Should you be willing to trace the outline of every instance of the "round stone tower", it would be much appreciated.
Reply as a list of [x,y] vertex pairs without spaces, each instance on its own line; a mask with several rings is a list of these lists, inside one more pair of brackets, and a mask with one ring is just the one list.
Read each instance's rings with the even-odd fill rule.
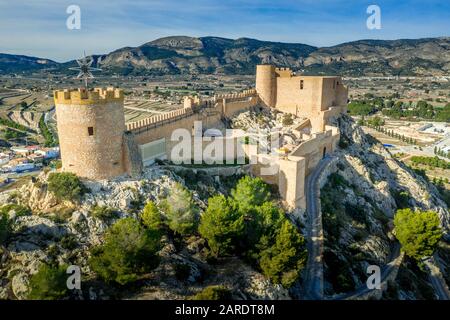
[[121,175],[125,173],[123,146],[123,137],[125,129],[125,124],[123,103],[124,99],[122,90],[111,88],[103,89],[98,88],[90,90],[81,89],[58,91],[53,92],[56,109],[57,125],[62,163],[62,170],[73,173],[81,177],[92,179],[106,179]]
[[256,76],[256,90],[260,98],[266,106],[271,107],[275,107],[276,101],[276,78],[275,67],[272,65],[257,65]]

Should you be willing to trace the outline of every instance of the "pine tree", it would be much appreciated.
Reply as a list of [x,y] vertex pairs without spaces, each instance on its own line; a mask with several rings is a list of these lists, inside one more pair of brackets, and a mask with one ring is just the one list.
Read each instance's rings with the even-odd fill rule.
[[158,208],[153,201],[149,201],[145,206],[141,214],[142,223],[148,228],[151,229],[157,229],[161,228],[163,223],[162,221],[162,217],[160,213]]
[[199,211],[193,200],[192,195],[181,183],[175,183],[170,192],[169,196],[161,202],[160,207],[164,214],[167,220],[169,228],[176,233],[184,236],[194,233],[197,227],[199,215]]
[[413,212],[410,208],[398,210],[394,218],[395,234],[402,246],[402,250],[409,256],[419,261],[425,257],[431,256],[436,248],[438,243],[442,236],[442,231],[438,214],[433,211],[421,211]]
[[205,212],[202,214],[199,229],[200,235],[207,240],[212,252],[215,256],[220,256],[233,253],[244,231],[244,216],[239,213],[230,201],[229,201],[222,195],[212,197],[208,201],[208,206]]
[[305,264],[306,260],[305,239],[289,221],[285,220],[276,236],[274,244],[270,246],[270,243],[263,243],[266,248],[261,253],[260,266],[264,274],[274,282],[276,283],[280,283],[287,288],[291,287],[298,278],[301,271]]

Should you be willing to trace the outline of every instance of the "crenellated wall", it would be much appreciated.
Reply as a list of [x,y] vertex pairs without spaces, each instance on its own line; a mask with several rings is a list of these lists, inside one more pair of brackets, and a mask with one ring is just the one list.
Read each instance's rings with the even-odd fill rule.
[[[173,132],[177,129],[187,129],[191,138],[194,133],[194,122],[201,121],[203,130],[223,127],[223,119],[229,118],[258,105],[276,108],[282,112],[291,113],[307,119],[292,128],[303,141],[287,155],[270,155],[258,154],[254,145],[245,145],[246,155],[250,158],[256,157],[259,161],[251,166],[254,174],[260,176],[268,183],[277,184],[281,196],[287,207],[305,209],[305,178],[316,166],[325,155],[334,151],[339,139],[339,129],[328,125],[330,119],[342,112],[346,112],[347,90],[339,77],[310,77],[294,75],[290,69],[264,65],[257,67],[256,88],[237,93],[216,95],[212,98],[204,100],[196,96],[184,97],[183,108],[125,124],[123,105],[124,96],[122,91],[114,88],[103,88],[55,91],[54,95],[63,164],[63,170],[73,172],[80,176],[95,179],[107,179],[127,173],[133,176],[139,175],[144,164],[150,163],[155,157],[164,156],[170,159],[172,149],[180,141],[171,141]],[[275,161],[278,170],[273,173],[261,173],[262,169],[267,168],[267,162]],[[228,141],[237,145],[237,137],[213,139],[222,146],[227,146]],[[211,140],[203,141],[201,152],[208,150]],[[235,154],[224,153],[224,158],[234,160]]]
[[184,107],[167,113],[155,115],[135,122],[126,123],[126,129],[134,134],[138,144],[144,144],[159,139],[164,138],[169,139],[173,131],[178,128],[183,128],[191,131],[195,121],[202,121],[204,128],[212,128],[221,121],[222,116],[228,118],[257,105],[259,100],[255,89],[245,90],[240,93],[217,95],[211,99],[203,100],[197,97],[184,97]]
[[130,122],[126,124],[126,129],[133,132],[138,133],[144,129],[147,130],[161,126],[168,123],[180,120],[184,118],[187,118],[192,116],[194,112],[191,108],[184,108],[165,113],[156,115],[134,122]]

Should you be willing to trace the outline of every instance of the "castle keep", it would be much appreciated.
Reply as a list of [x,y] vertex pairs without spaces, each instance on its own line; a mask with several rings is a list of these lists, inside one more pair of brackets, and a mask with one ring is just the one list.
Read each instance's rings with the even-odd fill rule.
[[339,77],[311,76],[295,76],[289,68],[276,68],[271,65],[258,65],[256,73],[256,89],[262,102],[268,107],[275,108],[283,112],[293,114],[297,116],[309,118],[314,131],[323,131],[328,119],[346,110],[348,95],[348,91]]
[[[252,173],[261,176],[266,182],[277,185],[281,196],[288,207],[305,208],[304,188],[305,178],[315,167],[325,154],[333,152],[339,139],[339,132],[337,128],[330,125],[330,120],[341,113],[345,113],[347,106],[347,88],[343,85],[340,77],[298,76],[286,68],[276,68],[271,65],[258,65],[256,75],[256,88],[233,94],[217,95],[211,99],[203,100],[197,97],[185,97],[183,108],[163,114],[159,114],[136,122],[125,123],[123,103],[124,99],[122,90],[111,88],[60,90],[54,92],[55,103],[63,171],[72,172],[87,179],[109,179],[123,175],[138,176],[143,167],[152,163],[157,159],[170,159],[172,149],[179,141],[172,141],[171,136],[175,129],[183,128],[194,134],[194,122],[201,121],[203,129],[223,127],[224,121],[233,117],[239,113],[256,107],[263,108],[272,108],[302,118],[301,122],[292,126],[292,132],[300,142],[296,145],[286,146],[284,155],[259,154],[255,145],[244,145],[244,152],[249,159],[254,158],[277,164],[279,171],[270,175],[261,175],[262,161],[251,166]],[[221,141],[225,146],[227,138],[223,137]]]

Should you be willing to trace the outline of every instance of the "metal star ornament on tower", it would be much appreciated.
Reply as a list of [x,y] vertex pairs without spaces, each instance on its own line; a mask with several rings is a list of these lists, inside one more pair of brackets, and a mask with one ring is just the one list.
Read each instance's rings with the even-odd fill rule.
[[85,86],[87,89],[88,85],[88,79],[93,79],[94,77],[92,73],[92,71],[101,71],[101,69],[92,67],[91,66],[94,61],[92,57],[86,57],[86,55],[84,52],[84,56],[82,59],[76,60],[79,67],[69,68],[71,70],[75,70],[79,71],[79,73],[76,78],[79,79],[83,79],[85,83]]

